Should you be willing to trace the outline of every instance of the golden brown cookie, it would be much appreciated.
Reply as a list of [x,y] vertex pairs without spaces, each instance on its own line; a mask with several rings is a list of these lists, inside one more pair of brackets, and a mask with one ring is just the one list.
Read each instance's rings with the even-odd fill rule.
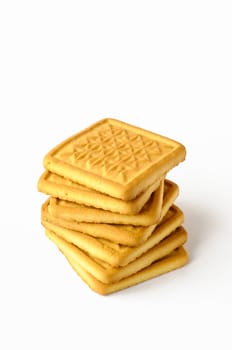
[[77,231],[72,231],[55,225],[48,222],[42,222],[46,229],[53,232],[58,236],[82,249],[89,255],[104,261],[113,266],[124,266],[134,260],[153,247],[166,237],[184,222],[184,216],[181,210],[175,206],[172,206],[161,222],[154,230],[150,237],[145,242],[138,246],[134,247],[123,246],[100,238],[96,238]]
[[[42,221],[45,222],[46,221],[54,224],[71,230],[78,231],[86,233],[91,236],[105,239],[112,242],[124,245],[132,246],[136,246],[146,241],[151,234],[154,230],[157,225],[145,226],[122,225],[108,224],[85,223],[81,222],[77,222],[74,220],[66,220],[59,217],[55,217],[48,212],[48,207],[49,199],[42,205]],[[177,185],[170,181],[165,180],[165,184],[163,200],[163,205],[161,211],[161,220],[166,215],[172,204],[176,198],[178,194],[179,190]]]
[[151,195],[158,187],[161,181],[159,180],[152,184],[141,193],[134,199],[125,201],[121,199],[112,197],[110,196],[86,187],[56,174],[52,173],[48,171],[45,171],[40,178],[38,184],[38,190],[51,196],[61,199],[74,202],[88,206],[89,206],[123,214],[134,214],[138,213],[149,199]]
[[183,227],[179,227],[166,238],[152,248],[130,263],[125,266],[117,267],[113,267],[104,261],[93,257],[87,254],[82,250],[58,236],[53,232],[48,230],[46,233],[48,237],[52,240],[68,259],[72,259],[74,261],[98,280],[104,283],[111,283],[116,282],[133,274],[145,268],[156,261],[168,255],[177,248],[181,246],[186,242],[187,234]]
[[136,197],[147,188],[164,176],[172,168],[185,159],[186,152],[184,146],[177,142],[162,136],[125,123],[114,119],[104,119],[76,134],[64,141],[49,152],[45,157],[43,162],[46,169],[53,173],[57,174],[87,187],[120,199],[126,200],[130,200]]
[[149,266],[132,275],[121,280],[117,282],[106,284],[101,282],[95,278],[70,257],[67,259],[74,270],[91,289],[99,294],[106,295],[135,285],[168,272],[172,271],[185,265],[188,261],[188,257],[187,253],[183,247],[178,248],[169,255],[153,263]]
[[78,222],[108,223],[113,224],[123,224],[127,225],[129,224],[137,226],[147,226],[155,224],[159,221],[161,213],[163,198],[163,193],[164,181],[162,180],[158,188],[151,196],[149,200],[138,214],[123,214],[115,213],[101,209],[86,206],[52,197],[51,196],[48,208],[51,215],[68,220],[74,220]]

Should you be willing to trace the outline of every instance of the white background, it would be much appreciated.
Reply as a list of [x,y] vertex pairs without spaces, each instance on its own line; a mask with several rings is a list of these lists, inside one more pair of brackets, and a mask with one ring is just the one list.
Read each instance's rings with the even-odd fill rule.
[[[118,1],[20,1],[2,0],[0,4],[0,113],[1,178],[0,311],[0,349],[7,349],[170,349],[192,349],[208,347],[231,349],[232,271],[231,197],[232,193],[231,177],[232,55],[232,1]],[[182,269],[107,297],[96,295],[76,276],[63,257],[46,237],[40,224],[40,207],[46,196],[37,192],[36,185],[42,170],[42,160],[45,153],[63,139],[104,117],[114,117],[178,140],[186,146],[188,154],[185,162],[170,172],[169,178],[179,183],[181,193],[177,202],[186,214],[185,226],[189,233],[188,249],[191,262]]]

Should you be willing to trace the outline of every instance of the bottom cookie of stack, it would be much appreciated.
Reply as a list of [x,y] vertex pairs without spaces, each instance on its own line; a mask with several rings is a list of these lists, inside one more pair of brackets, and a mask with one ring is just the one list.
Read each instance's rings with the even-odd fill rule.
[[134,285],[160,275],[178,268],[186,264],[188,259],[187,253],[182,246],[186,241],[187,237],[187,234],[184,228],[181,226],[171,233],[167,237],[140,256],[131,262],[124,266],[114,267],[103,261],[87,254],[75,245],[67,241],[48,229],[46,229],[46,234],[57,246],[67,259],[72,267],[77,273],[88,285],[91,289],[100,294],[104,295],[109,294]]
[[100,294],[105,295],[130,287],[150,279],[184,266],[188,260],[188,256],[184,248],[180,247],[173,252],[168,256],[152,264],[148,267],[132,275],[117,282],[109,284],[105,284],[99,281],[90,274],[79,265],[71,259],[72,260],[68,259],[69,263],[83,280],[85,282],[86,282],[91,289]]

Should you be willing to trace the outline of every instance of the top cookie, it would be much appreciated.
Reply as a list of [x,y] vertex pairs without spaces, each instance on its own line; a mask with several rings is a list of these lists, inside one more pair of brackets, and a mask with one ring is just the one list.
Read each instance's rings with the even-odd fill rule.
[[57,174],[88,187],[117,198],[125,200],[131,200],[153,183],[158,180],[163,176],[172,168],[185,159],[186,152],[184,146],[177,142],[159,135],[125,123],[114,119],[103,119],[90,127],[74,135],[63,142],[50,151],[44,158],[44,164],[45,168]]

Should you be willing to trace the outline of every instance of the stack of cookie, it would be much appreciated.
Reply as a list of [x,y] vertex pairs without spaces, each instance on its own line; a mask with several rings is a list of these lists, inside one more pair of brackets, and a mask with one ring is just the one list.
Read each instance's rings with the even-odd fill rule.
[[57,246],[80,277],[95,291],[101,294],[108,294],[126,288],[182,266],[187,262],[187,254],[183,246],[188,236],[183,226],[184,216],[181,210],[173,204],[178,194],[178,186],[165,178],[168,171],[185,159],[185,148],[181,144],[167,138],[122,122],[114,119],[104,119],[61,143],[47,154],[44,159],[45,171],[40,178],[38,184],[38,190],[50,196],[42,206],[42,223],[45,228],[46,234]]

